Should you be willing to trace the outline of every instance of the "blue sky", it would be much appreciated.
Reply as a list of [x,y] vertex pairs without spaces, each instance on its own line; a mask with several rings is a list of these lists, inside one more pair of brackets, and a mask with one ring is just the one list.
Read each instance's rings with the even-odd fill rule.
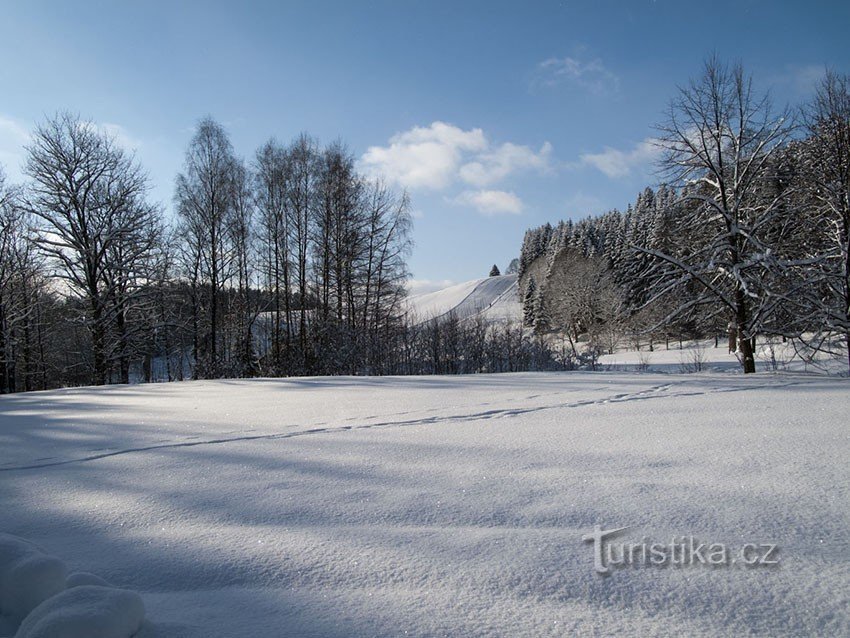
[[763,88],[770,88],[778,102],[794,104],[805,98],[825,65],[850,72],[850,2],[735,2],[523,2],[361,1],[337,2],[15,2],[1,0],[0,13],[0,161],[13,179],[18,179],[27,131],[46,114],[67,108],[107,128],[136,153],[152,177],[154,197],[170,209],[174,178],[196,121],[208,113],[226,125],[238,153],[248,159],[270,135],[286,142],[303,130],[326,142],[342,138],[367,171],[379,173],[410,191],[415,215],[415,248],[409,264],[418,289],[487,275],[493,261],[502,267],[518,253],[523,231],[529,226],[626,206],[645,185],[655,183],[649,139],[676,87],[699,73],[703,59],[714,51],[725,60],[741,60]]

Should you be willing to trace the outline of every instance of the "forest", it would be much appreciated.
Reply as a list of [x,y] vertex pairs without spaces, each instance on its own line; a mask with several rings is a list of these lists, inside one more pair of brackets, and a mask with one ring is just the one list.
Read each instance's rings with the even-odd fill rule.
[[527,230],[518,264],[522,285],[524,324],[539,334],[563,334],[572,354],[610,352],[625,339],[635,350],[673,339],[728,338],[746,373],[755,372],[755,347],[760,336],[797,341],[800,353],[820,353],[847,359],[850,334],[850,97],[847,77],[827,72],[810,103],[796,110],[774,110],[768,95],[759,94],[740,66],[729,67],[710,59],[703,75],[679,92],[655,141],[661,153],[660,167],[667,181],[654,189],[646,188],[629,207],[576,221],[568,220]]
[[524,325],[494,324],[448,316],[416,323],[408,314],[405,302],[412,228],[409,194],[358,173],[355,158],[341,141],[325,146],[304,133],[285,145],[271,138],[246,161],[237,156],[224,128],[210,117],[199,121],[174,184],[174,218],[150,200],[151,184],[143,167],[106,132],[74,113],[61,112],[41,123],[31,135],[22,185],[0,176],[0,393],[76,385],[232,377],[350,374],[442,374],[592,367],[600,354],[627,343],[640,349],[674,338],[730,337],[745,372],[754,372],[756,340],[766,335],[801,341],[809,349],[846,357],[850,332],[850,85],[847,77],[828,71],[807,104],[778,110],[741,67],[710,59],[699,77],[677,92],[657,133],[663,184],[644,190],[627,210],[530,229],[522,240],[518,266]]

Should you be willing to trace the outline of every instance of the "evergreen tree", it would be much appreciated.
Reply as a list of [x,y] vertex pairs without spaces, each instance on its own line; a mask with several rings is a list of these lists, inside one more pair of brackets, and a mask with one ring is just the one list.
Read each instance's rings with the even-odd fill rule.
[[535,304],[537,288],[536,283],[533,277],[531,277],[527,285],[523,301],[523,323],[525,326],[532,327],[535,325]]
[[541,286],[534,295],[532,306],[533,322],[532,326],[536,334],[540,334],[547,331],[550,326],[544,290]]

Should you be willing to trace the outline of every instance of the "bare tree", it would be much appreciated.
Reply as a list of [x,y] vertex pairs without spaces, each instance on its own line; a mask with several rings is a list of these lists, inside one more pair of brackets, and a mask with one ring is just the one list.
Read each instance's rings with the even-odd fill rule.
[[111,338],[107,343],[108,359],[117,365],[119,383],[129,383],[130,365],[133,359],[141,357],[150,324],[146,321],[153,298],[152,284],[156,281],[156,270],[164,231],[159,207],[138,199],[117,213],[117,224],[125,229],[106,250],[107,257],[103,271],[104,294],[107,300],[107,321],[113,328]]
[[400,317],[403,310],[401,305],[406,293],[405,283],[408,275],[406,259],[411,248],[410,234],[412,222],[409,212],[410,205],[407,193],[395,193],[382,182],[378,181],[367,186],[366,205],[366,239],[363,243],[363,327],[371,336],[373,341],[377,340],[381,332],[390,328]]
[[546,300],[548,321],[551,326],[556,327],[567,336],[574,356],[579,357],[576,344],[581,334],[586,334],[592,346],[600,345],[604,341],[607,350],[612,351],[619,332],[622,313],[623,296],[616,286],[612,274],[601,257],[584,257],[577,249],[565,248],[555,256],[544,286],[539,290]]
[[317,187],[318,198],[314,230],[315,274],[317,286],[316,294],[323,322],[333,315],[340,324],[348,313],[345,283],[350,277],[351,269],[354,265],[352,257],[361,241],[362,219],[360,212],[361,189],[354,170],[354,159],[341,143],[337,142],[324,150],[319,161]]
[[[21,207],[19,189],[7,185],[3,171],[0,166],[0,393],[15,392],[19,385],[18,365],[22,350],[26,353],[29,347],[28,332],[35,308],[35,299],[33,281],[38,274],[38,263],[34,257],[30,240],[27,216]],[[28,390],[29,375],[24,370],[24,388]]]
[[[651,275],[657,283],[647,303],[651,303],[686,282],[697,282],[702,293],[680,305],[673,315],[710,302],[726,309],[736,323],[743,369],[748,373],[755,371],[754,340],[764,322],[782,297],[765,289],[765,283],[792,263],[778,257],[767,239],[773,229],[782,227],[776,223],[778,216],[787,212],[783,206],[788,190],[770,194],[764,186],[771,176],[772,159],[792,131],[787,112],[775,113],[768,96],[755,94],[751,80],[739,65],[729,69],[715,59],[709,59],[701,77],[681,90],[671,104],[666,123],[660,126],[660,144],[664,152],[663,164],[675,185],[682,187],[684,200],[694,205],[680,207],[683,214],[673,221],[674,232],[691,239],[686,254],[675,255],[645,246],[637,248],[658,261]],[[780,242],[782,237],[770,236],[770,242]]]
[[250,185],[250,176],[242,161],[234,162],[232,185],[233,191],[233,212],[229,229],[234,257],[234,266],[236,274],[236,288],[233,309],[235,322],[236,370],[239,376],[250,376],[254,371],[255,360],[253,342],[253,331],[258,312],[252,300],[251,291],[254,273],[254,207]]
[[229,230],[234,208],[234,191],[233,184],[236,161],[230,141],[222,126],[210,118],[205,118],[199,123],[186,154],[183,171],[177,177],[175,198],[182,236],[186,242],[184,256],[197,298],[194,302],[197,316],[206,302],[207,318],[195,317],[195,352],[196,364],[203,376],[218,376],[221,372],[219,334],[221,325],[220,294],[231,275],[233,262],[232,237]]
[[848,364],[850,366],[850,78],[828,69],[804,115],[809,138],[802,143],[804,168],[803,178],[806,185],[806,195],[815,205],[815,224],[821,232],[824,240],[814,274],[809,283],[809,297],[815,310],[814,322],[829,331],[841,334],[847,348]]
[[56,267],[58,276],[86,303],[85,322],[91,336],[93,383],[107,383],[109,368],[109,333],[111,328],[110,301],[116,287],[126,285],[123,261],[146,247],[133,245],[150,222],[152,211],[145,201],[149,187],[147,177],[137,162],[120,148],[111,137],[73,114],[61,113],[38,127],[27,150],[28,157],[25,172],[32,179],[26,198],[26,207],[41,223],[37,244]]
[[272,371],[277,374],[284,372],[283,353],[290,350],[292,339],[292,285],[291,276],[292,268],[289,223],[287,212],[287,189],[289,168],[288,156],[285,149],[271,139],[257,151],[254,163],[254,200],[257,206],[259,250],[272,312],[271,349]]
[[310,246],[317,203],[316,191],[318,153],[316,141],[303,133],[293,142],[288,150],[288,182],[286,190],[286,211],[293,252],[295,289],[298,296],[298,331],[299,353],[303,370],[310,371],[310,364],[308,352],[308,318],[310,287]]

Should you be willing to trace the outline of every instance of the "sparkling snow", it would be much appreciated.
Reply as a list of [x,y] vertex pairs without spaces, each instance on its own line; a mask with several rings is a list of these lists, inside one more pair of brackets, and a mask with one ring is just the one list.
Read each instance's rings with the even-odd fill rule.
[[[114,632],[126,632],[145,617],[136,637],[419,636],[707,635],[714,636],[850,635],[850,445],[848,380],[796,373],[766,374],[587,372],[489,375],[457,377],[266,379],[74,389],[0,397],[0,531],[28,540],[23,547],[10,540],[6,555],[53,566],[44,572],[78,586],[59,592],[34,590],[35,598],[50,596],[39,613],[107,615],[118,609]],[[633,538],[667,539],[690,534],[715,543],[772,542],[780,546],[781,565],[775,568],[642,567],[617,570],[607,578],[594,573],[592,550],[580,537],[598,524],[608,527],[636,526]],[[19,624],[0,602],[0,635],[14,636]],[[32,619],[18,636],[47,635],[31,632]],[[11,559],[0,565],[0,577],[7,574]]]

